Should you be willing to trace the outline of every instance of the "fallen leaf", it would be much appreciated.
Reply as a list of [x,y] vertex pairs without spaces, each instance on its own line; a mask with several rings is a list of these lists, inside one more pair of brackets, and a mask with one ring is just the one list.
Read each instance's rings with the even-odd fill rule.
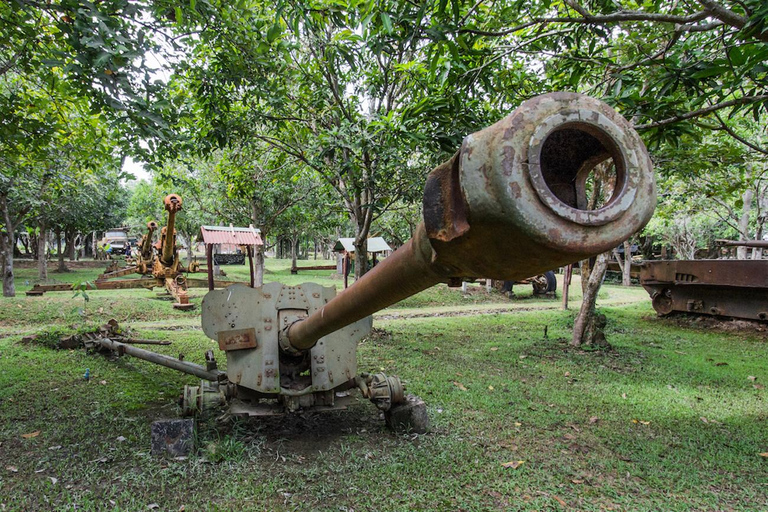
[[650,421],[646,421],[640,420],[640,424],[645,425],[649,425],[650,423]]
[[119,442],[123,442],[127,439],[123,436],[119,436],[115,439]]
[[14,473],[18,472],[18,469],[14,466],[6,466],[6,470],[11,471],[9,472],[14,472]]
[[700,420],[705,423],[709,423],[709,420],[705,417],[700,417]]
[[571,482],[575,484],[580,484],[584,483],[584,480],[574,479],[572,479]]
[[564,374],[565,377],[569,377],[571,375],[570,372],[566,371]]
[[517,469],[519,467],[526,461],[522,460],[518,460],[516,461],[512,461],[504,463],[501,465],[505,468]]
[[154,510],[154,509],[158,509],[160,508],[159,504],[155,503],[153,503],[148,505],[147,504],[147,509]]
[[498,347],[491,347],[490,350],[493,351],[498,351]]
[[631,420],[631,421],[636,424],[638,423],[638,420],[634,419]]
[[747,377],[750,381],[754,381],[756,380],[756,376],[753,376],[751,375]]
[[40,470],[35,470],[36,475],[37,474],[42,473],[46,470],[44,469],[38,469]]
[[589,418],[589,423],[592,424],[597,423],[599,420],[599,418],[595,416],[593,416]]
[[765,388],[765,386],[761,384],[754,384],[753,387],[754,389],[761,390]]
[[521,360],[526,358],[528,356],[524,355],[520,355],[519,358]]
[[719,362],[715,363],[715,366],[728,366],[728,363],[726,362]]
[[61,445],[56,445],[48,448],[50,450],[57,450],[61,449]]
[[460,383],[456,381],[453,382],[453,383],[456,387],[462,391],[467,391],[467,388],[463,385]]
[[522,425],[521,424],[520,422],[515,422],[514,425],[518,427]]
[[34,438],[38,436],[41,432],[40,430],[29,433],[23,434],[22,433],[21,437],[27,439]]
[[102,385],[106,385],[107,383],[107,381],[105,380],[101,380],[99,383]]
[[627,399],[627,397],[626,393],[622,393],[621,397],[623,398],[621,399]]
[[763,453],[759,453],[759,455],[762,457],[764,457],[768,458],[768,452],[761,452]]
[[59,480],[55,477],[49,477],[49,478],[51,481],[52,485],[55,485],[58,481]]
[[184,505],[181,505],[179,509],[179,512],[184,512],[186,510]]
[[577,437],[572,434],[567,433],[563,435],[563,438],[567,440],[572,440],[577,439],[575,438]]
[[494,389],[494,387],[492,386],[488,386],[488,389],[491,391],[495,390]]
[[552,495],[552,498],[556,500],[562,507],[566,507],[567,506],[565,501],[557,496],[556,495]]

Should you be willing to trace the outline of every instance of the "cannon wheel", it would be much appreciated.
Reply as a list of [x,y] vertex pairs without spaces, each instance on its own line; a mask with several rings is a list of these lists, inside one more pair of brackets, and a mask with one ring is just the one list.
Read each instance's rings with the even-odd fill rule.
[[555,292],[557,287],[557,282],[556,277],[553,271],[548,271],[543,274],[538,275],[530,279],[533,289],[534,295],[541,295]]
[[547,271],[544,275],[546,279],[547,283],[547,287],[546,292],[549,293],[554,293],[557,289],[557,281],[556,276],[554,271]]

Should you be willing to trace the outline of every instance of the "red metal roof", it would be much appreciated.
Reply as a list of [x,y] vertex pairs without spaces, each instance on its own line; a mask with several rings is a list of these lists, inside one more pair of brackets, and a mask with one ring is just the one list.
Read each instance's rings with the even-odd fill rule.
[[215,226],[200,226],[204,244],[228,244],[252,246],[259,246],[263,245],[259,230],[253,227]]

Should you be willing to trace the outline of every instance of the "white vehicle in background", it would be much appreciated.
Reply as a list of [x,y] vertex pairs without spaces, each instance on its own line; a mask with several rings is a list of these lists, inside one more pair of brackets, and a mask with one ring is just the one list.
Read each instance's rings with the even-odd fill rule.
[[103,238],[98,243],[99,248],[108,247],[111,254],[119,254],[123,253],[125,248],[128,243],[127,229],[119,228],[114,228],[106,231]]

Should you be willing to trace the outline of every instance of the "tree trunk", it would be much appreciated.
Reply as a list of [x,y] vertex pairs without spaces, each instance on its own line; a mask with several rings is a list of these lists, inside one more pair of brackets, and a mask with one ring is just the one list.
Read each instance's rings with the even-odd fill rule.
[[318,243],[316,238],[313,239],[314,245],[314,260],[317,260],[318,247]]
[[0,258],[3,286],[3,297],[15,297],[15,289],[13,265],[13,260],[14,254],[13,249],[16,245],[15,238],[15,227],[10,215],[8,208],[7,199],[6,195],[0,195],[0,220],[5,226],[5,233],[0,233]]
[[357,280],[367,272],[367,238],[363,238],[360,242],[357,237],[355,240],[355,280]]
[[96,260],[99,258],[97,233],[98,232],[94,231],[92,233],[92,238],[91,242],[92,252],[93,259]]
[[622,286],[631,286],[631,265],[632,261],[631,250],[631,245],[632,245],[630,240],[626,240],[623,245],[624,249],[624,264],[622,276]]
[[44,220],[39,222],[38,249],[38,281],[47,281],[48,277],[46,244],[47,240],[47,225]]
[[71,261],[76,261],[76,242],[77,234],[75,230],[71,229],[65,231],[66,250],[65,253],[66,257]]
[[298,248],[300,237],[298,236],[294,236],[290,238],[291,252],[291,261],[292,259],[291,267],[296,269],[297,263],[297,258]]
[[15,257],[21,258],[22,257],[22,253],[19,249],[18,244],[21,240],[21,237],[17,234],[15,234],[13,238],[14,238],[12,248],[14,256]]
[[[742,197],[743,203],[741,216],[738,223],[739,239],[741,241],[750,240],[749,231],[749,223],[752,204],[752,200],[755,192],[750,188],[744,191]],[[747,259],[748,247],[737,247],[737,259]]]
[[66,265],[65,260],[65,254],[64,247],[61,240],[61,228],[57,227],[55,230],[56,243],[57,247],[57,259],[58,261],[57,272],[68,272],[69,270]]
[[[574,327],[571,345],[577,347],[582,345],[605,344],[605,338],[602,329],[604,326],[604,318],[596,315],[595,306],[598,292],[600,288],[606,270],[609,253],[604,253],[597,256],[594,266],[589,274],[585,288],[581,307],[579,313],[574,322]],[[581,279],[584,281],[584,274]]]
[[193,236],[189,235],[188,237],[187,235],[187,252],[188,250],[187,259],[187,267],[189,268],[191,265],[193,261],[194,256],[193,251]]
[[260,287],[263,285],[264,275],[264,265],[265,261],[264,257],[263,246],[255,246],[254,249],[255,254],[254,261],[254,287]]
[[9,240],[13,235],[9,237],[10,233],[0,235],[0,253],[2,256],[0,263],[2,263],[3,285],[3,297],[15,297],[15,289],[13,265],[13,252],[12,245]]

